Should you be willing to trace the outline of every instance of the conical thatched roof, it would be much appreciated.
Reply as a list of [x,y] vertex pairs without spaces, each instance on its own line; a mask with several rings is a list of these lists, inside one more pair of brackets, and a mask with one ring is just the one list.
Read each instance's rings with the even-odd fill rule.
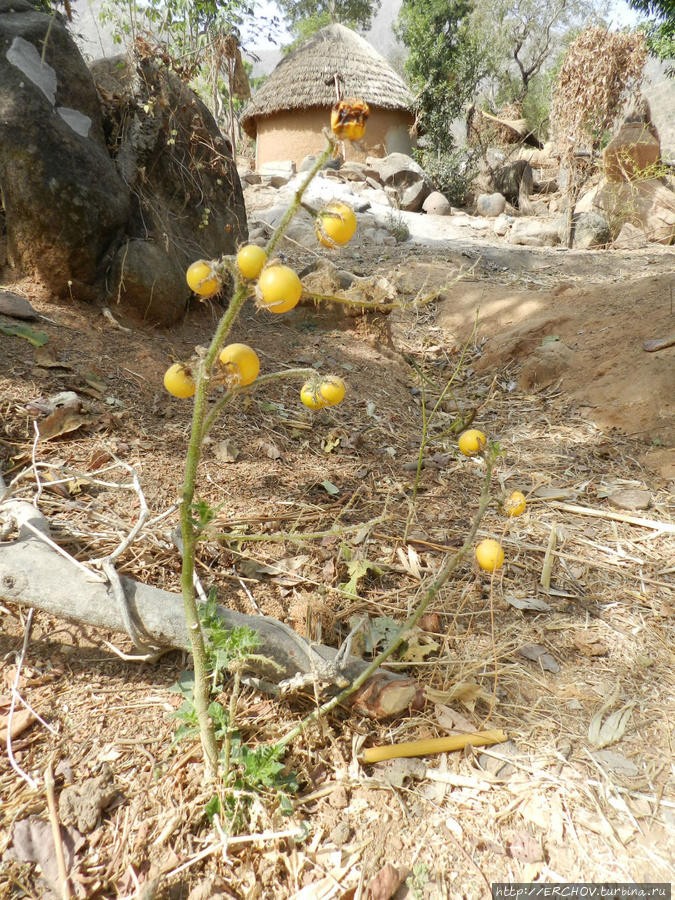
[[386,61],[365,39],[341,24],[333,24],[319,31],[281,61],[247,106],[242,119],[243,129],[253,138],[256,132],[255,119],[272,115],[277,112],[316,107],[332,107],[336,99],[335,76],[339,76],[341,96],[345,98],[359,97],[375,108],[410,110],[412,98],[407,86]]

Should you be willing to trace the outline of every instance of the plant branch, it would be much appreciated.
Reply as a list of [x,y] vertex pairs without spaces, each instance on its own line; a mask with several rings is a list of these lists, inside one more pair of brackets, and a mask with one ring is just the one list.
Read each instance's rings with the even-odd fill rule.
[[343,702],[363,685],[366,680],[391,656],[404,640],[406,635],[419,621],[432,601],[453,573],[471,547],[483,517],[491,501],[490,487],[494,463],[499,452],[493,444],[485,453],[486,470],[478,508],[470,530],[461,548],[446,561],[437,575],[426,590],[422,599],[414,613],[408,618],[399,631],[398,635],[391,642],[347,688],[315,710],[279,741],[278,746],[286,746],[306,730],[309,726]]

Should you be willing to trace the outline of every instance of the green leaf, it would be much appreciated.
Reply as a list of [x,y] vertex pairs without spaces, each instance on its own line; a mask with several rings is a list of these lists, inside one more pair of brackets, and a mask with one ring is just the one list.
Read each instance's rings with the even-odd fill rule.
[[547,335],[542,338],[542,346],[551,343],[560,342],[560,335]]
[[30,326],[23,324],[18,324],[12,326],[0,325],[0,331],[9,336],[18,336],[27,340],[35,347],[40,347],[46,344],[49,339],[48,335],[43,332],[34,331]]
[[222,816],[220,799],[217,794],[213,796],[205,806],[204,810],[208,818],[210,823],[212,823],[215,815]]
[[169,692],[179,694],[192,702],[194,695],[194,681],[195,683],[194,671],[188,670],[181,673],[176,684],[168,688]]
[[348,582],[342,583],[338,587],[354,599],[360,599],[357,590],[359,580],[371,572],[377,576],[381,576],[384,572],[378,565],[365,559],[354,559],[347,562],[347,567],[350,577]]
[[324,488],[329,495],[335,495],[340,493],[340,491],[331,481],[325,480],[319,484],[320,487]]

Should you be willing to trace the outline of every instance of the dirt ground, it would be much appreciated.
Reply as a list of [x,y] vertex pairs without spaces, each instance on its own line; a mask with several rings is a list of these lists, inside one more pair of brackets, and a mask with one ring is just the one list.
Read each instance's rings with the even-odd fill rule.
[[[438,290],[433,302],[387,315],[355,317],[309,304],[279,318],[248,307],[230,337],[255,346],[265,372],[299,364],[342,375],[349,387],[342,405],[312,414],[298,403],[298,386],[281,382],[263,396],[251,390],[212,431],[200,470],[199,493],[243,540],[202,545],[198,574],[225,606],[274,617],[324,643],[340,647],[358,616],[370,618],[360,650],[367,653],[379,626],[405,621],[447,551],[461,546],[478,504],[485,464],[459,455],[452,427],[460,411],[503,448],[491,488],[496,501],[517,488],[529,496],[526,514],[509,520],[495,501],[478,533],[501,540],[507,562],[492,578],[466,556],[393,666],[424,685],[426,705],[393,721],[373,722],[340,708],[291,744],[284,761],[300,785],[285,816],[274,790],[261,791],[250,806],[246,827],[230,839],[204,813],[214,789],[204,782],[200,746],[192,740],[171,745],[180,698],[170,690],[190,661],[176,651],[152,665],[121,661],[112,647],[132,651],[128,638],[36,614],[17,690],[41,717],[12,740],[17,765],[41,783],[49,762],[57,772],[56,794],[100,775],[112,787],[90,822],[75,821],[82,837],[68,862],[76,896],[91,898],[387,898],[402,877],[396,898],[487,898],[492,882],[673,882],[675,873],[675,675],[675,347],[646,354],[643,342],[675,335],[673,251],[571,253],[469,243],[432,249],[405,242],[377,255],[356,244],[337,261],[358,275],[381,274],[396,284],[403,302]],[[210,338],[219,310],[200,303],[174,331],[156,331],[114,307],[120,331],[95,308],[40,298],[34,286],[4,273],[4,286],[25,295],[45,318],[33,326],[47,333],[49,353],[38,353],[25,339],[0,333],[0,452],[4,477],[19,498],[36,499],[58,544],[82,562],[112,551],[130,530],[138,509],[124,470],[101,486],[90,479],[115,456],[134,468],[155,518],[178,500],[191,417],[190,402],[173,399],[162,388],[163,373],[173,359],[186,360]],[[47,897],[56,877],[17,857],[17,830],[31,815],[49,821],[44,791],[19,778],[4,754],[0,764],[0,897]],[[277,741],[317,704],[312,690],[281,699],[246,686],[238,704],[235,725],[250,746]],[[117,564],[121,574],[178,592],[181,563],[169,537],[176,513],[142,532]],[[509,740],[493,747],[368,765],[359,762],[360,748],[486,729],[503,729]],[[90,417],[77,431],[34,444],[34,422],[45,415],[38,401],[65,390],[78,392]],[[0,608],[0,653],[4,661],[0,716],[7,714],[28,611],[7,603]],[[383,515],[387,519],[369,529],[299,544],[289,534],[354,526]],[[416,499],[412,502],[423,417],[452,380],[430,424]],[[373,564],[349,592],[350,558]],[[626,508],[627,491],[640,490],[648,508]],[[284,579],[260,573],[271,562],[290,574]],[[47,475],[70,477],[65,489],[48,486]],[[310,255],[287,253],[299,270]],[[270,541],[246,541],[262,532]]]

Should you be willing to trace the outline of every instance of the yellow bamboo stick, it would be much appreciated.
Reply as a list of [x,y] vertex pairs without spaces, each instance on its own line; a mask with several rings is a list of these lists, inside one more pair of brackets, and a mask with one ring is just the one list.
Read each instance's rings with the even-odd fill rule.
[[377,746],[364,749],[362,753],[362,763],[373,763],[395,758],[407,758],[424,756],[437,753],[461,750],[468,745],[479,747],[503,742],[509,739],[506,733],[500,730],[490,730],[482,732],[448,736],[440,738],[415,741],[385,746]]

